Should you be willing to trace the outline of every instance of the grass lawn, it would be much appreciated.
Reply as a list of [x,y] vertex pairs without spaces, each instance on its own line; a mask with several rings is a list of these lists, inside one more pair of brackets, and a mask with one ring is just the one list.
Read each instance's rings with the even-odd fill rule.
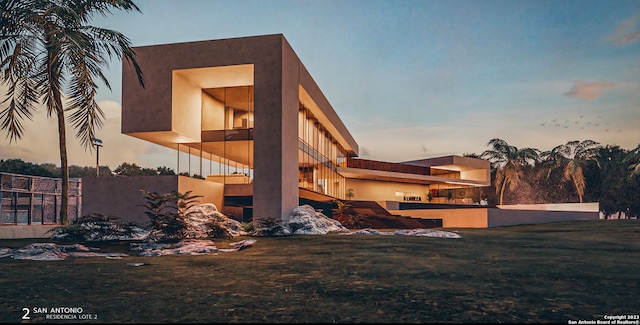
[[[570,320],[603,320],[604,315],[640,315],[640,220],[599,220],[483,229],[442,229],[459,232],[461,239],[397,236],[337,235],[307,235],[278,238],[258,238],[254,246],[241,251],[207,256],[185,256],[139,257],[129,250],[129,243],[88,243],[104,252],[126,252],[132,256],[113,261],[103,257],[71,258],[61,261],[39,261],[0,259],[0,322],[20,323],[24,308],[81,307],[85,314],[96,314],[99,322],[189,322],[354,323],[453,322],[524,323],[541,322],[566,323]],[[33,240],[0,240],[0,247],[23,247]],[[30,313],[31,322],[53,322],[41,314]],[[244,239],[236,237],[232,240],[214,240],[218,248],[227,248],[229,242]],[[126,266],[134,261],[147,264],[140,267]]]

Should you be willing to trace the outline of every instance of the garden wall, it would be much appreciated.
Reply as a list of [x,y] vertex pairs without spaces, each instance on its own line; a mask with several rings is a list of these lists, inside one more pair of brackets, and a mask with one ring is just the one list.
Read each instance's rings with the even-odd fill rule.
[[401,209],[387,201],[385,205],[390,213],[417,218],[434,219],[442,219],[444,228],[458,227],[463,228],[481,228],[507,226],[525,224],[536,224],[554,222],[590,220],[599,220],[599,203],[581,203],[513,205],[503,205],[496,208],[469,207],[463,208],[457,208],[453,205],[444,208],[439,204],[429,209],[427,204],[420,209]]
[[488,227],[492,227],[507,226],[523,224],[537,224],[555,222],[571,221],[594,220],[599,219],[599,212],[569,211],[528,210],[506,209],[492,208],[488,210]]
[[31,238],[47,238],[52,234],[47,232],[58,225],[2,225],[0,228],[0,239],[8,239]]
[[98,213],[108,216],[113,215],[121,218],[126,221],[130,221],[142,224],[148,224],[148,219],[143,206],[147,201],[140,189],[161,193],[168,193],[172,191],[178,191],[182,193],[191,190],[193,195],[201,195],[205,197],[198,198],[199,203],[213,203],[218,207],[222,207],[223,188],[222,184],[181,176],[130,176],[128,177],[93,178],[83,179],[83,194],[82,198],[83,210],[83,215]]

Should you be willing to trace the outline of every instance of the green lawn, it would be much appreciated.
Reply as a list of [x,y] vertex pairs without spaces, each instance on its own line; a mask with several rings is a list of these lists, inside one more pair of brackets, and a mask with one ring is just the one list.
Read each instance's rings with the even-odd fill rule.
[[[237,252],[206,256],[185,256],[139,257],[129,250],[129,243],[89,243],[105,252],[126,252],[133,255],[120,260],[110,260],[102,257],[72,258],[62,261],[39,261],[0,259],[0,322],[21,322],[22,308],[47,307],[82,307],[85,314],[96,314],[99,322],[274,322],[278,323],[435,322],[515,322],[519,323],[544,322],[565,323],[569,320],[602,320],[605,315],[640,314],[640,220],[599,220],[483,229],[443,229],[460,232],[461,239],[397,236],[304,235],[279,238],[258,238],[253,247]],[[0,240],[0,247],[20,247],[32,242],[27,240]],[[31,322],[47,322],[43,314],[31,314]],[[227,248],[229,240],[215,240],[218,247]],[[134,261],[147,264],[140,267],[126,266]]]

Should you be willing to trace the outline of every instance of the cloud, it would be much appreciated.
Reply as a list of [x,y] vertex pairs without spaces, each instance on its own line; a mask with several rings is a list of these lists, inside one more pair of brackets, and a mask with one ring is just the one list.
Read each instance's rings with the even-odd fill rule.
[[606,37],[611,42],[619,46],[623,46],[633,42],[640,39],[640,13],[626,20],[619,24],[615,31],[611,34]]
[[638,39],[640,39],[640,31],[636,31],[636,32],[629,33],[621,36],[618,41],[618,44],[623,45],[627,44]]
[[603,95],[603,88],[608,87],[613,87],[617,85],[611,82],[605,81],[601,81],[589,83],[580,80],[576,80],[574,84],[573,88],[568,92],[563,93],[564,96],[570,97],[574,97],[578,98],[583,102],[588,102],[593,100]]

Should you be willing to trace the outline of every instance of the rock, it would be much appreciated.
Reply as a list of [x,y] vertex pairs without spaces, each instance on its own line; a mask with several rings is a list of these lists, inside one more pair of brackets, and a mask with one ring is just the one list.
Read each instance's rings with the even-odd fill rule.
[[144,251],[138,255],[142,256],[160,256],[178,254],[195,255],[199,255],[218,252],[218,249],[215,247],[213,242],[209,240],[204,240],[186,239],[174,244],[164,244],[151,242],[149,243],[144,243],[138,246],[137,250],[142,250]]
[[8,257],[13,255],[14,249],[13,249],[6,247],[0,247],[0,258]]
[[322,213],[316,211],[311,205],[302,205],[293,209],[289,221],[283,226],[286,228],[294,235],[305,234],[325,234],[335,232],[339,232],[342,233],[350,231],[336,220],[328,217]]
[[234,252],[251,246],[257,241],[253,239],[246,239],[248,240],[243,240],[239,242],[237,242],[229,243],[229,245],[234,247],[235,248],[227,249],[219,249],[219,251],[224,252]]
[[302,205],[293,209],[288,221],[269,228],[263,228],[258,230],[255,234],[257,236],[284,236],[291,235],[314,234],[340,233],[349,232],[349,230],[340,224],[337,220],[327,217],[322,213],[316,211],[311,205]]
[[360,230],[347,233],[344,234],[349,235],[356,235],[360,234],[365,235],[384,235],[384,233],[378,230],[369,228],[365,228]]
[[248,234],[242,227],[241,223],[224,215],[218,211],[216,206],[211,203],[206,203],[197,205],[191,207],[185,211],[186,219],[188,225],[186,238],[193,238],[208,237],[207,233],[209,229],[207,223],[217,220],[226,228],[227,228],[232,236],[245,236]]
[[455,233],[437,230],[427,229],[407,229],[399,230],[391,232],[385,232],[374,229],[367,228],[360,230],[351,232],[345,234],[348,235],[397,235],[416,236],[429,237],[452,238],[461,238],[461,236]]
[[[70,256],[77,257],[91,257],[95,256],[106,257],[117,257],[128,256],[127,254],[119,253],[95,253],[96,248],[91,248],[80,244],[66,245],[60,245],[53,243],[34,243],[18,249],[13,250],[10,255],[14,259],[29,260],[45,260],[49,261],[58,260],[63,260]],[[2,257],[10,256],[5,254]]]
[[174,244],[167,244],[151,242],[136,245],[132,250],[140,250],[144,251],[138,255],[143,256],[161,256],[177,254],[190,255],[207,255],[212,253],[225,252],[234,252],[253,245],[257,240],[245,240],[238,242],[230,243],[231,249],[220,249],[214,246],[214,242],[207,240],[186,239]]

